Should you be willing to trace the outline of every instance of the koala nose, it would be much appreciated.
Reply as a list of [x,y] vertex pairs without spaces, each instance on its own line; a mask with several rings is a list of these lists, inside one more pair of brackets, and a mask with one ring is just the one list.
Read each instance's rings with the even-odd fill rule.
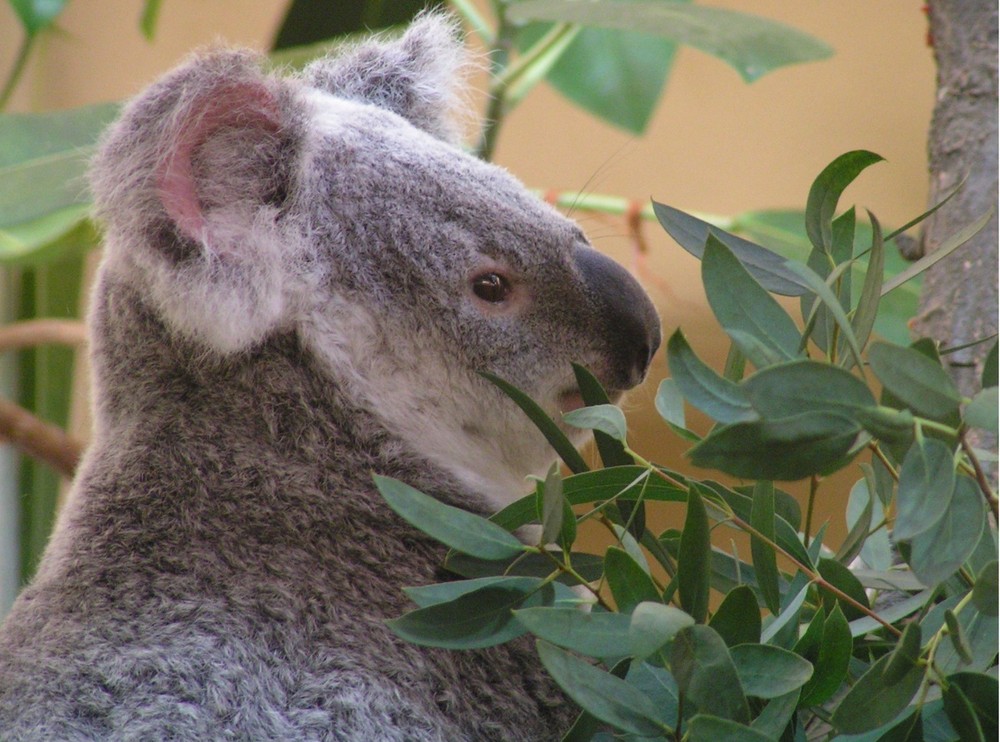
[[661,342],[660,319],[647,294],[638,283],[623,267],[594,249],[582,248],[576,252],[575,260],[603,327],[610,354],[612,377],[604,382],[620,390],[632,388],[642,381]]

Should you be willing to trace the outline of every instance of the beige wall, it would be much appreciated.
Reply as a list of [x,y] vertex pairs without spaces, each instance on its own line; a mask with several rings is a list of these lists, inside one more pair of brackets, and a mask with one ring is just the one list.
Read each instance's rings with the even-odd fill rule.
[[[835,156],[850,149],[869,148],[889,160],[869,170],[845,197],[876,212],[885,224],[899,224],[924,209],[926,196],[926,136],[934,95],[932,55],[925,42],[926,24],[918,2],[855,0],[720,0],[711,4],[771,17],[818,36],[837,50],[833,59],[777,71],[748,86],[728,66],[688,48],[679,52],[665,95],[646,136],[635,138],[592,120],[547,89],[536,91],[509,119],[501,137],[497,159],[532,186],[615,194],[645,201],[650,196],[683,208],[721,214],[771,207],[801,207],[812,178]],[[233,0],[169,0],[163,4],[155,41],[147,44],[136,29],[140,2],[119,0],[73,0],[59,24],[64,32],[47,36],[15,100],[15,110],[61,108],[129,96],[196,46],[220,39],[265,49],[281,17],[284,2]],[[652,225],[645,226],[650,251],[644,276],[661,309],[666,333],[682,325],[693,344],[709,358],[720,359],[724,347],[707,310],[697,277],[697,264]],[[598,246],[628,265],[636,256],[622,221],[579,215]],[[678,461],[681,448],[665,441],[665,431],[647,414],[634,414],[639,449],[667,463]],[[7,69],[20,37],[11,10],[0,3],[0,70]],[[633,400],[633,412],[640,412],[664,372],[662,356],[647,389]]]

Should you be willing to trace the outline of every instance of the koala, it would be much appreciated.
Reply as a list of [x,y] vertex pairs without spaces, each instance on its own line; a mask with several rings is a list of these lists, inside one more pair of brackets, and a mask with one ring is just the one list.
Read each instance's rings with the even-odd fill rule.
[[398,639],[385,624],[411,608],[400,588],[437,582],[445,548],[394,515],[372,485],[373,472],[399,478],[447,504],[486,516],[523,495],[556,455],[517,407],[479,374],[489,370],[527,392],[553,416],[583,404],[569,362],[588,365],[616,399],[642,380],[660,341],[659,321],[650,300],[628,272],[590,247],[581,230],[499,168],[464,152],[453,117],[464,53],[452,22],[427,13],[397,40],[370,40],[286,78],[264,72],[258,55],[220,48],[197,54],[130,102],[104,138],[92,169],[92,188],[107,240],[89,314],[95,389],[95,434],[34,580],[19,597],[0,631],[0,738],[7,740],[331,740],[415,742],[558,739],[574,718],[573,706],[542,670],[527,638],[485,650],[458,652],[419,647]]

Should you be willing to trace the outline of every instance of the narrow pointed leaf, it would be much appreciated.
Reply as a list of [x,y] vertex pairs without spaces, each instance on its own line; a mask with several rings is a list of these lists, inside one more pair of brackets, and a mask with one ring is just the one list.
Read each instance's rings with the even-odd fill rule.
[[[594,434],[595,443],[605,467],[620,466],[626,466],[634,464],[634,460],[624,449],[622,442],[603,432],[595,429]],[[578,364],[572,363],[574,374],[583,399],[586,405],[591,406],[610,404],[611,401],[598,379],[586,368]]]
[[647,696],[626,682],[544,641],[538,641],[537,646],[540,659],[551,676],[574,701],[594,716],[620,730],[644,736],[659,736],[672,731],[666,722],[660,718],[658,710]]
[[914,573],[926,586],[934,586],[945,580],[958,570],[974,550],[984,527],[986,516],[985,504],[976,483],[968,476],[958,476],[948,509],[932,528],[911,539],[909,561]]
[[[868,597],[862,585],[847,567],[833,559],[821,558],[818,563],[817,569],[825,580],[863,606],[869,607]],[[832,612],[835,604],[839,604],[848,620],[859,618],[863,615],[860,610],[845,600],[827,591],[823,591],[823,600],[828,613]]]
[[702,259],[710,231],[731,250],[745,268],[767,291],[786,296],[800,296],[807,290],[798,276],[789,270],[783,257],[757,244],[732,234],[677,209],[654,201],[653,210],[660,224],[679,245],[698,259]]
[[558,646],[596,658],[619,657],[627,652],[629,637],[630,616],[620,613],[583,611],[578,608],[538,607],[514,611],[515,618],[529,631],[536,636]]
[[840,687],[847,675],[853,649],[853,641],[849,623],[838,605],[827,616],[823,625],[822,641],[819,647],[818,655],[813,663],[814,672],[812,677],[802,690],[800,698],[800,705],[806,707],[823,703],[833,696]]
[[687,441],[698,442],[702,438],[686,428],[684,409],[684,398],[676,381],[671,378],[661,380],[654,402],[656,410],[672,430]]
[[692,616],[699,623],[704,623],[707,617],[710,587],[710,532],[707,515],[703,501],[696,487],[692,486],[689,491],[687,511],[679,549],[677,577],[678,587],[678,595],[682,609]]
[[[759,587],[764,598],[765,603],[773,615],[780,613],[780,594],[776,556],[775,551],[757,535],[751,535],[751,551]],[[772,481],[760,480],[755,484],[750,523],[753,528],[766,538],[773,542],[775,538],[774,515],[774,490]]]
[[981,384],[984,389],[998,386],[998,377],[1000,377],[1000,372],[998,372],[998,343],[996,340],[988,353],[984,361],[981,377]]
[[810,290],[814,292],[825,307],[836,324],[841,329],[842,338],[850,350],[857,365],[863,366],[860,347],[852,329],[850,322],[839,300],[826,283],[813,271],[803,264],[789,262],[789,268],[800,275]]
[[799,698],[799,691],[793,691],[785,695],[777,697],[771,700],[751,723],[751,728],[755,731],[765,735],[771,740],[779,739],[784,731],[788,726],[796,710]]
[[857,150],[843,154],[837,158],[824,169],[812,184],[807,201],[806,212],[806,231],[812,244],[826,253],[830,252],[832,241],[832,220],[842,192],[864,169],[884,159],[875,153],[863,150]]
[[[772,356],[787,360],[798,356],[801,337],[793,321],[785,311],[747,271],[731,251],[710,232],[702,262],[702,278],[709,304],[719,323],[751,361],[759,368],[770,364]],[[768,350],[767,355],[759,352],[758,343]],[[751,344],[746,341],[747,336],[757,342]]]
[[768,72],[785,65],[822,59],[831,55],[833,50],[819,40],[792,28],[761,17],[722,9],[661,0],[609,0],[599,3],[568,2],[564,0],[524,0],[510,6],[506,14],[512,21],[544,20],[644,32],[657,35],[675,42],[692,46],[721,60],[735,69],[746,82],[752,82]]
[[883,681],[890,686],[902,680],[910,670],[917,665],[922,645],[920,624],[914,621],[907,624],[902,635],[891,654],[890,660],[883,669]]
[[842,700],[834,712],[832,719],[833,724],[839,731],[849,734],[859,734],[891,722],[907,706],[919,687],[923,678],[923,669],[915,665],[900,679],[890,685],[885,682],[884,669],[891,659],[891,655],[887,654],[882,657],[867,670]]
[[697,357],[686,340],[679,328],[669,339],[667,354],[669,366],[673,379],[688,402],[722,424],[751,420],[758,418],[742,388],[717,374]]
[[873,239],[864,281],[858,303],[851,320],[852,329],[860,347],[864,348],[868,342],[877,317],[881,296],[881,288],[884,277],[885,251],[881,233],[881,228],[875,216],[869,210],[868,214],[873,226]]
[[444,504],[398,480],[374,474],[375,484],[382,496],[393,510],[405,520],[439,541],[459,551],[483,559],[504,559],[520,555],[526,548],[516,537],[490,521],[463,510]]
[[482,376],[495,385],[516,403],[540,431],[559,456],[574,473],[587,472],[589,468],[582,456],[566,435],[541,407],[525,394],[512,385],[496,376],[487,372],[479,372]]
[[565,499],[562,493],[562,479],[559,473],[557,464],[553,463],[542,485],[542,507],[541,518],[542,526],[541,543],[544,544],[556,542],[562,530],[565,507]]
[[756,643],[760,641],[761,627],[760,612],[757,601],[752,589],[746,585],[739,585],[730,590],[711,618],[709,624],[723,639],[727,646],[733,647],[739,644]]

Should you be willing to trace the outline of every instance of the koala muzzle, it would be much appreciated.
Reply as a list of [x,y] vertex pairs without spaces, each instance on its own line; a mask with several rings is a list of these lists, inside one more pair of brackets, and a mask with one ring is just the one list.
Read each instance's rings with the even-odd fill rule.
[[645,291],[623,267],[594,249],[583,248],[577,251],[575,259],[591,299],[595,306],[598,322],[603,325],[604,337],[609,354],[609,377],[602,380],[605,385],[617,390],[624,390],[636,386],[643,380],[661,341],[660,321],[657,312]]

